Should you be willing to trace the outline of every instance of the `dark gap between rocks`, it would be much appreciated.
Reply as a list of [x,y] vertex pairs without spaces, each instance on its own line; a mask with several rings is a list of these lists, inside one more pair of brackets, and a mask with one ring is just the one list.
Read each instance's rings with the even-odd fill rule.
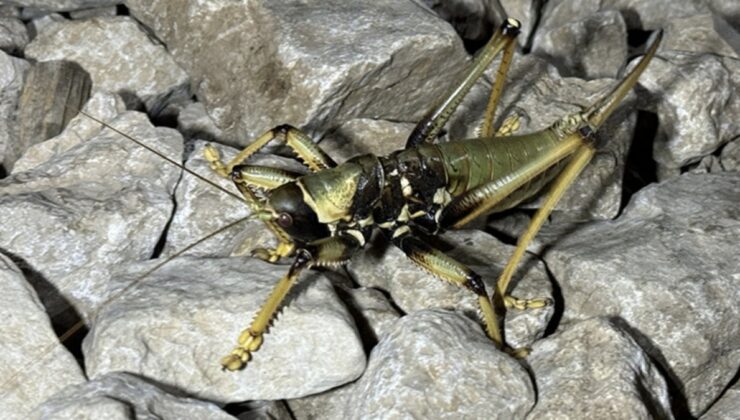
[[651,339],[619,316],[614,316],[609,319],[615,325],[621,328],[632,337],[648,356],[651,361],[665,380],[669,392],[672,415],[678,419],[697,419],[690,412],[685,392],[684,385],[672,369],[664,356],[658,347],[653,343]]
[[123,4],[120,4],[116,5],[116,15],[119,16],[130,16],[130,12],[128,8]]
[[557,279],[551,271],[546,261],[542,257],[537,256],[540,260],[545,268],[545,272],[552,285],[553,313],[546,327],[542,339],[550,336],[556,332],[562,319],[564,312],[564,299],[561,288]]
[[638,111],[637,119],[634,131],[633,140],[630,146],[625,163],[620,210],[620,213],[635,193],[649,184],[657,182],[657,166],[653,156],[653,147],[658,130],[659,120],[657,114],[647,111]]

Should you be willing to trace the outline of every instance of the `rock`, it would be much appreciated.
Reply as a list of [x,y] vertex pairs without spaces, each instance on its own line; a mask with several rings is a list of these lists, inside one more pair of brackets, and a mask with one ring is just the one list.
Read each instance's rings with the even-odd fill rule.
[[382,120],[364,119],[353,119],[341,125],[321,139],[320,145],[326,153],[330,155],[336,162],[343,162],[353,157],[369,153],[379,156],[385,156],[397,150],[403,149],[409,136],[416,124],[402,123]]
[[[231,351],[239,335],[287,269],[250,258],[206,258],[182,257],[170,262],[132,287],[102,309],[83,345],[88,375],[94,378],[109,372],[122,371],[143,375],[161,384],[175,387],[194,396],[222,403],[259,399],[295,398],[323,391],[356,379],[365,369],[365,356],[352,319],[327,281],[311,272],[304,274],[302,282],[290,296],[265,338],[264,343],[244,370],[235,372],[222,371],[220,360]],[[119,291],[138,280],[144,271],[155,264],[147,264],[118,278],[115,283]]]
[[35,414],[38,418],[60,420],[64,419],[97,418],[149,418],[172,419],[192,418],[205,419],[235,419],[214,404],[173,395],[138,377],[125,372],[115,372],[81,384],[67,387],[46,401],[37,408]]
[[29,41],[28,31],[22,21],[13,17],[0,17],[0,50],[2,50],[9,54],[16,54],[24,49],[24,48]]
[[730,142],[723,148],[720,156],[721,164],[724,170],[729,171],[740,171],[740,137]]
[[740,31],[740,4],[733,0],[707,0],[706,3],[711,10],[717,15],[721,16],[725,22],[733,26],[735,31]]
[[97,8],[102,7],[113,6],[120,3],[120,0],[7,0],[7,4],[15,5],[26,8],[34,9],[40,12],[46,12],[50,11],[61,12],[73,11],[81,9]]
[[[104,128],[101,124],[82,114],[78,114],[71,119],[62,132],[54,138],[32,146],[16,161],[13,167],[13,173],[18,173],[30,170],[47,161],[54,159],[72,147],[91,139],[100,133]],[[119,95],[103,92],[96,92],[81,109],[88,114],[104,122],[110,122],[121,113],[125,111],[125,105]]]
[[665,40],[660,47],[660,51],[669,51],[692,52],[698,55],[707,54],[714,54],[738,59],[740,53],[733,48],[728,34],[717,31],[712,14],[700,14],[681,18],[670,21],[664,28],[665,34],[664,33]]
[[474,322],[454,313],[436,310],[419,312],[403,317],[373,350],[365,373],[356,384],[346,403],[343,418],[455,418],[521,418],[533,407],[535,394],[527,372],[516,360],[497,350]]
[[494,2],[490,2],[491,7],[497,3],[501,4],[505,10],[506,15],[515,18],[520,21],[521,25],[520,34],[518,37],[518,44],[523,47],[527,47],[531,45],[532,31],[536,22],[540,17],[540,11],[542,7],[542,0],[501,0]]
[[193,78],[196,93],[230,144],[243,145],[270,128],[285,123],[304,128],[314,136],[353,118],[391,119],[397,121],[417,121],[449,85],[452,76],[460,70],[466,60],[466,53],[458,37],[447,24],[412,2],[343,0],[333,0],[312,4],[281,1],[236,3],[226,0],[218,0],[205,10],[198,1],[188,1],[175,9],[159,2],[131,1],[127,3],[133,15],[152,29],[167,45],[168,49]]
[[736,288],[740,270],[735,254],[740,236],[740,216],[737,205],[740,200],[740,172],[726,172],[715,174],[686,174],[662,183],[650,185],[635,195],[621,217],[615,221],[584,225],[562,238],[544,256],[549,268],[558,282],[564,302],[563,322],[600,316],[618,316],[624,319],[632,335],[666,374],[673,397],[674,412],[697,415],[705,410],[720,394],[738,370],[740,362],[740,325],[736,321],[740,315],[740,289]]
[[422,2],[432,10],[442,19],[450,23],[461,37],[465,40],[481,43],[487,42],[493,32],[493,28],[495,23],[492,13],[489,9],[488,1],[482,0],[456,0],[452,1],[432,0],[422,0]]
[[15,160],[19,157],[31,146],[42,142],[61,133],[71,119],[76,115],[89,98],[91,86],[90,75],[74,62],[64,61],[39,62],[33,65],[27,75],[17,109],[17,119],[19,134],[14,153],[6,157],[6,164],[12,166]]
[[627,30],[624,20],[619,12],[614,10],[605,10],[589,15],[578,21],[572,21],[565,25],[553,27],[546,31],[537,31],[534,41],[532,52],[536,54],[547,58],[554,62],[562,76],[574,76],[590,79],[609,77],[617,79],[620,69],[627,60]]
[[117,15],[117,5],[110,5],[112,6],[98,7],[85,9],[81,9],[73,11],[69,13],[71,19],[80,20],[88,19],[98,17],[112,17]]
[[[469,290],[440,280],[420,268],[406,257],[404,253],[395,247],[386,245],[381,241],[374,241],[366,250],[352,260],[348,268],[354,279],[363,286],[379,288],[390,293],[391,299],[399,308],[408,313],[430,308],[441,308],[462,310],[473,319],[478,319],[478,301],[476,295]],[[513,252],[514,247],[503,244],[488,234],[474,230],[448,231],[436,245],[450,256],[467,265],[481,275],[486,285],[489,295],[493,293],[495,283],[506,262]],[[507,342],[514,347],[526,346],[542,336],[553,311],[553,306],[542,309],[523,311],[509,310],[506,315],[505,325]],[[552,290],[543,264],[527,255],[514,276],[510,292],[520,298],[533,298],[552,297]]]
[[737,415],[740,411],[740,383],[736,382],[734,386],[726,390],[719,400],[714,403],[709,410],[700,417],[701,420],[731,420],[737,417]]
[[229,413],[235,413],[238,419],[253,420],[295,420],[285,402],[279,400],[277,401],[265,400],[263,401],[250,401],[242,403],[229,405]]
[[[39,289],[40,296],[51,315],[55,316],[70,306],[84,318],[90,315],[98,305],[106,300],[110,270],[123,262],[147,259],[152,255],[173,208],[171,195],[180,173],[178,168],[162,164],[161,158],[111,130],[104,130],[92,139],[72,147],[48,161],[26,172],[15,173],[0,182],[0,240],[6,250],[25,262],[36,276],[30,279]],[[182,137],[172,129],[153,127],[142,113],[126,112],[110,122],[115,127],[146,143],[153,144],[166,155],[179,160],[182,153]]]
[[26,75],[31,65],[25,60],[13,57],[0,50],[0,178],[9,172],[15,160],[15,155],[14,151],[17,147],[18,141],[17,108]]
[[660,121],[659,134],[654,146],[654,158],[659,164],[659,179],[664,179],[678,173],[681,167],[698,161],[704,156],[712,153],[723,144],[740,135],[740,125],[734,116],[740,114],[740,97],[737,92],[740,85],[740,60],[711,54],[698,55],[673,51],[660,52],[660,57],[652,62],[641,77],[640,84],[648,90],[657,103],[657,113]]
[[[520,126],[515,134],[526,134],[547,128],[562,117],[582,110],[609,92],[616,82],[612,80],[603,79],[588,81],[572,78],[562,78],[554,67],[546,63],[543,59],[529,55],[514,57],[504,90],[495,119],[496,125],[500,126],[506,118],[515,115],[519,117]],[[556,211],[572,219],[609,219],[617,216],[620,208],[625,161],[633,134],[635,122],[635,102],[630,94],[597,133],[597,153],[591,162],[568,190],[556,207]],[[450,123],[449,138],[454,139],[477,137],[490,92],[494,68],[486,74],[487,79],[478,83],[464,101]],[[527,208],[539,208],[541,200],[522,205]]]
[[527,360],[533,371],[539,393],[537,403],[533,410],[527,414],[527,418],[538,419],[576,418],[586,416],[602,419],[640,419],[671,418],[670,394],[665,381],[647,355],[629,333],[619,326],[621,320],[594,318],[568,326],[561,332],[535,343]]
[[143,104],[149,112],[155,115],[168,103],[182,97],[189,97],[189,77],[174,61],[165,48],[151,40],[131,17],[116,17],[114,18],[96,18],[80,21],[64,21],[45,26],[27,47],[25,53],[27,57],[40,61],[47,61],[63,59],[76,62],[92,76],[93,89],[119,93],[123,97],[129,108],[135,108]]
[[194,140],[217,141],[223,138],[223,134],[208,115],[204,105],[200,102],[193,102],[185,107],[178,115],[177,120],[177,129],[189,140]]
[[0,411],[6,420],[26,419],[35,406],[66,386],[84,382],[85,377],[76,360],[59,341],[46,314],[43,306],[33,288],[26,280],[23,273],[7,256],[0,254],[0,280],[3,286],[3,292],[0,296],[0,311],[3,321],[0,325],[0,382]]

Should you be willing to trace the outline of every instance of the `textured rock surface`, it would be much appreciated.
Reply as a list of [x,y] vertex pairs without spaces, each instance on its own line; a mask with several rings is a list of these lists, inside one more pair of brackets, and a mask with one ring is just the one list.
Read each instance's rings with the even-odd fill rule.
[[[110,269],[124,261],[135,261],[150,257],[173,208],[171,195],[180,172],[177,168],[162,164],[161,159],[110,130],[105,130],[92,139],[72,147],[28,171],[15,173],[0,182],[0,240],[6,250],[26,262],[35,275],[31,280],[39,289],[40,298],[53,316],[74,303],[76,312],[85,317],[107,298],[107,285]],[[141,113],[127,112],[110,122],[117,128],[147,143],[154,144],[166,154],[179,160],[182,153],[182,137],[172,129],[152,127]]]
[[33,9],[39,12],[50,11],[71,11],[81,9],[110,6],[120,3],[120,0],[6,0],[5,4],[15,5]]
[[18,138],[17,113],[17,108],[26,74],[30,68],[30,64],[24,60],[8,55],[4,51],[0,51],[0,173],[9,172],[14,162],[16,157],[13,150],[17,148]]
[[112,373],[79,385],[69,386],[57,393],[38,407],[33,414],[39,418],[55,420],[89,418],[146,418],[173,419],[191,418],[220,420],[235,419],[214,404],[173,395],[136,376],[125,373]]
[[539,392],[537,405],[526,417],[534,419],[578,418],[586,413],[589,417],[603,419],[638,419],[671,418],[671,411],[668,388],[662,376],[636,341],[623,329],[619,327],[619,322],[596,318],[569,325],[560,333],[537,342],[527,360],[534,374]]
[[740,383],[736,383],[733,387],[725,391],[725,392],[719,400],[715,402],[709,410],[701,416],[701,420],[730,420],[736,418],[739,412],[740,414]]
[[44,27],[33,41],[26,47],[25,55],[38,61],[63,60],[74,61],[91,74],[94,89],[118,93],[124,97],[130,108],[142,104],[155,115],[170,101],[182,96],[189,97],[189,77],[175,62],[162,46],[153,42],[132,18],[125,17],[95,18],[90,20],[57,22]]
[[[348,267],[354,278],[363,286],[379,288],[388,292],[397,306],[407,313],[432,308],[461,309],[472,318],[477,320],[478,304],[476,295],[469,290],[445,282],[424,271],[408,259],[402,251],[391,245],[385,248],[379,240],[373,248],[355,257]],[[480,231],[466,230],[445,233],[440,249],[445,250],[448,255],[467,265],[482,276],[488,290],[491,294],[496,281],[507,260],[513,251],[513,247],[503,244],[493,237]],[[523,311],[507,311],[505,324],[507,341],[514,347],[527,346],[542,335],[553,312],[552,306],[542,309]],[[521,298],[533,298],[552,297],[551,285],[541,262],[531,257],[526,257],[512,282],[511,293]]]
[[[353,321],[327,281],[314,273],[304,274],[304,279],[289,298],[267,335],[262,346],[246,369],[235,373],[222,371],[220,360],[231,351],[239,334],[248,324],[278,280],[287,270],[287,266],[276,266],[251,258],[182,258],[173,261],[137,284],[102,310],[84,344],[87,372],[93,378],[106,373],[122,370],[142,375],[195,396],[224,403],[258,399],[294,398],[323,391],[356,379],[365,368],[365,355]],[[117,279],[113,287],[120,290],[135,281],[144,271],[144,266]]]
[[416,124],[394,122],[382,120],[364,119],[353,119],[341,125],[321,139],[320,146],[337,162],[343,162],[355,156],[370,153],[380,156],[387,155],[397,150],[404,148],[408,137]]
[[0,280],[3,288],[0,297],[0,315],[4,321],[0,325],[0,411],[5,419],[26,419],[34,407],[64,387],[85,381],[85,377],[75,359],[59,342],[53,330],[49,319],[35,291],[27,281],[21,271],[7,256],[0,254]]
[[401,319],[373,350],[365,373],[356,384],[346,403],[343,418],[394,418],[398,417],[451,419],[466,418],[522,418],[534,405],[534,390],[527,372],[518,362],[493,347],[490,341],[473,322],[457,314],[438,310],[417,312]]
[[[674,408],[683,404],[695,415],[701,413],[727,385],[740,365],[740,326],[736,321],[740,315],[737,303],[740,299],[740,267],[735,257],[740,229],[740,215],[737,204],[740,200],[740,172],[728,172],[718,174],[686,175],[646,188],[635,196],[623,215],[617,221],[593,224],[577,230],[560,241],[544,257],[558,282],[565,304],[564,320],[581,319],[596,316],[619,316],[625,320],[635,338],[668,375],[668,381],[673,388]],[[649,262],[651,269],[646,273],[644,265]]]
[[405,121],[417,120],[446,87],[445,81],[458,70],[466,57],[462,44],[450,26],[413,2],[342,0],[308,3],[250,1],[241,3],[220,0],[203,9],[198,1],[189,1],[176,8],[146,1],[128,1],[132,14],[152,28],[194,80],[197,94],[230,142],[245,144],[251,138],[276,125],[286,123],[307,128],[311,132],[322,131],[356,117],[383,118]]
[[22,51],[29,40],[28,32],[25,26],[21,20],[11,17],[0,17],[0,49],[8,53],[15,53],[19,51]]

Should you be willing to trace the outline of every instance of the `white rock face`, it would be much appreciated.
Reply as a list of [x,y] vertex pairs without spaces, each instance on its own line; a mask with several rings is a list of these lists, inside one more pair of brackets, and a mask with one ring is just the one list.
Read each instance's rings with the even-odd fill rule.
[[534,419],[578,418],[585,413],[598,419],[639,419],[672,418],[669,391],[664,379],[637,342],[616,322],[605,319],[596,318],[566,326],[563,332],[537,342],[527,360],[534,374],[539,392],[537,405],[526,417]]
[[[15,173],[0,182],[0,239],[6,250],[26,262],[36,275],[35,282],[43,302],[53,316],[73,305],[76,311],[85,318],[109,297],[109,276],[112,268],[125,261],[139,261],[151,256],[173,208],[171,196],[180,173],[179,168],[163,164],[160,158],[107,128],[93,138],[70,148],[28,171]],[[182,154],[182,138],[175,130],[153,127],[142,113],[127,112],[111,121],[112,125],[134,137],[157,147],[168,155],[178,160]]]
[[59,341],[42,304],[33,288],[26,280],[22,272],[6,255],[0,254],[0,282],[3,288],[0,294],[0,316],[3,321],[0,325],[0,411],[5,419],[13,420],[27,419],[34,407],[67,386],[85,382],[85,377],[76,360]]
[[110,374],[82,384],[67,387],[39,406],[34,413],[38,419],[73,420],[83,418],[105,418],[110,419],[149,418],[172,419],[194,418],[208,420],[226,420],[234,418],[214,404],[174,395],[162,390],[142,379],[127,373],[120,372]]
[[[175,387],[200,398],[225,403],[259,399],[295,398],[323,391],[356,379],[365,369],[365,355],[352,318],[338,299],[329,283],[314,273],[307,273],[286,302],[264,339],[264,343],[245,369],[237,372],[223,371],[219,361],[230,352],[242,330],[248,327],[252,318],[288,267],[269,264],[252,258],[203,258],[183,257],[173,261],[140,281],[101,310],[84,345],[87,373],[93,378],[110,372],[125,371],[145,376],[161,384]],[[134,282],[152,263],[116,280],[119,290]]]
[[736,303],[740,300],[740,266],[735,256],[740,235],[740,215],[737,204],[740,200],[740,172],[728,172],[716,174],[686,174],[666,182],[648,187],[634,197],[622,216],[614,222],[597,223],[582,227],[559,241],[544,257],[558,282],[565,304],[564,321],[601,316],[620,317],[628,324],[634,337],[668,375],[669,384],[683,394],[674,396],[679,413],[681,401],[695,415],[706,409],[719,395],[733,377],[740,362],[740,309]]
[[89,72],[93,82],[93,89],[119,93],[131,108],[142,104],[155,115],[169,102],[178,98],[189,96],[189,77],[175,62],[162,46],[153,42],[132,18],[127,17],[101,18],[87,20],[55,22],[43,28],[36,38],[25,49],[26,56],[39,61],[59,60],[63,59],[73,61]]
[[474,418],[492,418],[499,419],[522,418],[534,404],[534,391],[528,373],[517,361],[494,348],[489,340],[472,321],[453,313],[436,310],[419,312],[403,317],[372,351],[366,372],[354,386],[346,403],[343,418],[432,418],[445,419]]
[[127,3],[133,15],[152,28],[194,80],[198,97],[204,102],[209,113],[231,144],[247,144],[250,139],[279,124],[287,123],[319,133],[353,118],[385,118],[397,121],[416,121],[450,84],[450,77],[459,71],[467,56],[461,42],[450,26],[414,2],[343,0],[315,2],[258,1],[236,2],[220,0],[209,2],[207,9],[198,1],[189,1],[175,8],[159,2],[131,1]]

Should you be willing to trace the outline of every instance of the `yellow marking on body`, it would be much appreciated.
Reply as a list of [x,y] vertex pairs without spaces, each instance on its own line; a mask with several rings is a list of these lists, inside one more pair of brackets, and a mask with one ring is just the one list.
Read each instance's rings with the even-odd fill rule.
[[357,239],[361,247],[365,245],[365,239],[363,234],[358,230],[350,229],[352,230],[347,230],[344,232],[352,236]]
[[410,233],[410,229],[407,225],[403,225],[396,229],[393,234],[392,237],[394,239],[405,234]]

